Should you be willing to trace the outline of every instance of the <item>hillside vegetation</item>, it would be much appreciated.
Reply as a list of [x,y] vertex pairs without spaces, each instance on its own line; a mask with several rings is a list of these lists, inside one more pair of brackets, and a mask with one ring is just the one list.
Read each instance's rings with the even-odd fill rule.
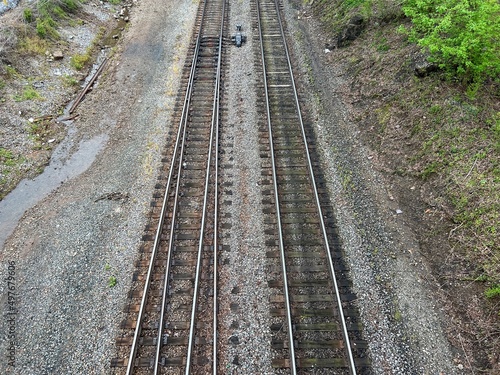
[[[307,3],[328,31],[326,47],[331,50],[331,62],[342,68],[347,78],[344,94],[355,110],[351,120],[356,122],[367,144],[378,153],[383,163],[381,168],[395,181],[403,182],[419,193],[427,208],[409,214],[426,229],[419,234],[424,253],[436,273],[436,277],[450,295],[462,293],[462,314],[472,321],[471,335],[476,347],[471,350],[484,350],[481,360],[476,358],[475,368],[494,368],[499,361],[500,267],[500,4],[497,0],[474,1],[460,0],[311,0]],[[480,293],[488,323],[476,321],[468,309],[466,292],[471,299],[473,291],[461,287],[464,283]],[[398,197],[403,201],[408,199],[403,189]],[[461,288],[453,290],[453,284]]]

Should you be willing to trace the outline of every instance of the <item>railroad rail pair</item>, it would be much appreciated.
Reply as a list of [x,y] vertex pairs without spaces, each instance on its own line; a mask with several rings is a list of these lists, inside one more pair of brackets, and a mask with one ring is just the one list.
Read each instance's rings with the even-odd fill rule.
[[[226,42],[227,0],[205,0],[200,6],[197,23],[199,28],[192,49],[192,57],[185,73],[186,87],[177,132],[166,179],[162,181],[162,205],[152,209],[152,221],[158,224],[149,227],[143,246],[129,308],[131,319],[127,319],[122,326],[124,334],[118,340],[120,358],[113,360],[112,367],[122,367],[126,374],[159,373],[218,374],[217,328],[218,274],[218,182],[219,128],[222,94],[221,78],[224,47]],[[293,374],[333,367],[338,374],[355,374],[367,364],[353,353],[350,330],[358,330],[354,313],[343,308],[348,295],[348,283],[337,278],[335,259],[340,251],[331,248],[331,222],[325,220],[315,177],[315,171],[308,144],[310,140],[306,133],[279,8],[278,0],[255,0],[255,41],[259,48],[267,130],[268,148],[271,170],[269,196],[277,222],[267,256],[279,261],[282,278],[268,281],[273,292],[271,315],[282,319],[282,324],[270,329],[275,330],[272,348],[283,355],[273,361],[274,368],[286,368]]]

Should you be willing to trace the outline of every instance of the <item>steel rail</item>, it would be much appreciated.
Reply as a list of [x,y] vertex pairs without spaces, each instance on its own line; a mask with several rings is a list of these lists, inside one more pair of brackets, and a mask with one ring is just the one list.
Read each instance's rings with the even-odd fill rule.
[[[170,187],[174,172],[176,158],[181,140],[181,133],[184,133],[182,144],[182,148],[184,142],[185,134],[185,124],[187,117],[187,111],[189,107],[192,87],[194,79],[194,74],[199,51],[201,27],[197,38],[195,52],[192,61],[188,86],[186,91],[182,113],[173,153],[166,185],[166,189],[162,205],[159,222],[157,228],[151,256],[142,297],[129,358],[127,365],[126,375],[132,375],[134,365],[133,365],[137,352],[138,344],[148,293],[155,261],[161,239],[162,228],[165,220]],[[159,359],[159,353],[158,348],[161,344],[162,323],[159,324],[159,336],[157,344],[154,373],[157,375]],[[162,312],[160,320],[163,320],[165,301],[162,304]],[[166,289],[164,289],[163,295],[166,296]],[[179,194],[175,194],[176,200]],[[182,165],[181,161],[178,165]],[[170,250],[168,255],[170,258]],[[178,171],[178,176],[181,174]],[[182,157],[182,150],[180,154]]]
[[[189,334],[188,349],[186,361],[185,375],[189,375],[191,366],[196,318],[197,302],[200,286],[200,280],[205,229],[205,224],[209,195],[211,161],[214,147],[214,138],[218,137],[219,119],[220,76],[221,72],[223,31],[224,23],[225,0],[222,0],[222,16],[219,37],[217,68],[215,80],[214,95],[212,111],[212,119],[209,143],[208,162],[205,179],[205,187],[202,213],[203,211],[199,238],[198,253],[193,299],[191,313],[191,318]],[[216,314],[214,314],[213,333],[214,344],[213,357],[216,357]],[[216,258],[214,258],[214,296],[216,295]],[[214,374],[216,374],[216,361],[213,362]],[[216,228],[214,225],[214,240],[217,235]],[[214,219],[216,215],[217,207],[215,204],[214,211]],[[218,152],[218,139],[215,139],[216,147]],[[217,186],[215,182],[215,197],[217,194]],[[214,254],[218,251],[214,245],[214,247]],[[214,297],[214,311],[215,309],[216,301]],[[215,160],[219,155],[215,152]],[[217,169],[215,169],[215,175],[217,175]]]
[[[214,274],[213,281],[213,350],[212,356],[213,370],[213,375],[217,375],[217,369],[218,365],[217,356],[217,345],[218,311],[217,307],[218,295],[217,291],[218,289],[217,277],[218,273],[218,194],[219,144],[219,129],[220,113],[219,109],[216,113],[216,124],[217,122],[215,140],[215,157],[214,172],[215,176],[214,181],[215,190],[214,195],[214,220],[213,251],[213,270]],[[217,83],[217,108],[220,108],[220,81],[222,61],[222,48],[224,27],[224,23],[226,8],[226,0],[224,0],[221,27],[220,31],[218,68],[217,75],[218,78]]]
[[279,246],[281,258],[285,299],[285,303],[288,337],[290,343],[289,348],[289,354],[291,363],[290,368],[293,375],[297,374],[293,333],[292,316],[287,276],[287,269],[285,259],[285,255],[283,233],[281,218],[280,201],[278,191],[276,166],[274,152],[274,146],[272,138],[272,132],[271,115],[268,89],[267,84],[267,72],[265,64],[265,59],[261,20],[260,5],[260,1],[256,0],[257,4],[257,15],[261,54],[266,104],[267,119],[269,134],[269,142],[272,168],[272,172],[274,192],[277,221],[279,238]]
[[279,9],[277,0],[274,0],[279,24],[282,37],[292,83],[296,107],[300,121],[302,135],[308,163],[308,168],[310,175],[317,209],[322,231],[323,239],[325,246],[326,256],[328,260],[329,269],[332,279],[334,285],[334,289],[337,301],[339,316],[341,321],[343,334],[346,345],[349,362],[350,371],[352,375],[356,375],[356,370],[352,351],[345,318],[342,308],[342,301],[340,295],[329,243],[320,202],[312,164],[306,135],[296,87],[289,53],[284,33]]
[[[183,120],[183,130],[181,147],[179,157],[180,158],[177,170],[177,178],[174,201],[172,215],[172,220],[170,228],[169,240],[167,257],[167,261],[164,278],[164,286],[162,296],[161,310],[156,349],[156,356],[154,372],[155,375],[158,373],[161,345],[162,347],[162,336],[167,298],[169,288],[170,274],[172,262],[173,245],[174,237],[175,225],[177,214],[179,194],[183,161],[185,142],[187,134],[187,126],[188,116],[186,115]],[[190,94],[186,103],[185,104],[188,109],[191,102],[191,92],[193,85],[194,75],[190,78],[188,90]],[[197,60],[199,50],[201,43],[201,39],[198,35],[196,46],[195,55]],[[194,73],[195,67],[192,72]]]

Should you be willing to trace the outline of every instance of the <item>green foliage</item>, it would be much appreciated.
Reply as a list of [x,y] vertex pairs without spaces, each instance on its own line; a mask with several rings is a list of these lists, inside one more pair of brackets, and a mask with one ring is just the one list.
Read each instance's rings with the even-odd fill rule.
[[78,85],[78,81],[73,77],[69,75],[64,75],[63,77],[62,75],[63,84],[68,87],[70,87]]
[[117,282],[117,280],[115,276],[110,276],[108,280],[108,286],[111,288],[115,286],[116,286]]
[[488,298],[494,298],[500,296],[500,285],[493,285],[492,287],[488,288],[485,292],[485,296]]
[[33,20],[33,13],[31,9],[29,8],[27,8],[23,10],[23,18],[26,22],[31,23]]
[[39,37],[44,39],[49,38],[57,39],[59,38],[59,34],[57,32],[55,28],[58,24],[49,16],[46,17],[42,19],[37,17],[36,24],[36,28],[37,34]]
[[86,54],[77,54],[71,57],[70,64],[73,67],[78,70],[81,70],[90,59],[90,54],[88,53],[84,53]]
[[478,85],[488,77],[496,78],[500,73],[500,5],[498,0],[405,0],[403,7],[405,14],[412,20],[413,26],[409,33],[410,39],[428,50],[435,62],[451,76],[458,76],[466,82],[477,84],[472,86],[470,94],[474,95],[478,88]]
[[12,152],[11,151],[4,148],[0,148],[0,162],[4,165],[9,166],[13,166],[15,163],[15,158]]
[[5,80],[4,82],[1,78],[0,81],[0,90],[4,88],[6,85]]
[[42,99],[41,95],[34,89],[30,87],[26,87],[21,95],[15,95],[14,100],[19,102],[22,101],[40,99]]

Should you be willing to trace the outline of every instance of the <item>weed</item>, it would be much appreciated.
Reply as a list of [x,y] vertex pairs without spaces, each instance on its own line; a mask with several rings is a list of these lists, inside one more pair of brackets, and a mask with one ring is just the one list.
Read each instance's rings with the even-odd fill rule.
[[398,322],[402,320],[402,315],[400,311],[398,310],[396,310],[394,314],[394,320]]
[[111,267],[107,262],[104,267],[105,270],[108,271],[112,268]]
[[40,36],[36,35],[31,37],[27,36],[21,40],[20,45],[21,51],[30,54],[34,54],[43,55],[48,50],[49,46],[48,41],[39,37]]
[[474,281],[479,282],[485,282],[490,280],[490,278],[485,274],[483,274],[474,279]]
[[34,89],[31,87],[26,87],[21,95],[18,95],[14,96],[14,100],[18,102],[22,101],[33,100],[41,100],[42,98],[40,94]]
[[0,90],[4,88],[6,85],[5,81],[4,81],[0,79]]
[[109,0],[110,5],[111,4],[116,5],[120,4],[122,0]]
[[15,163],[15,157],[11,151],[4,148],[0,148],[0,161],[3,165],[8,166],[13,166]]
[[485,291],[485,296],[491,299],[500,296],[500,285],[493,285]]
[[19,74],[13,66],[8,65],[4,67],[6,68],[5,69],[6,73],[9,78],[14,78],[19,76]]
[[68,75],[64,75],[63,77],[62,75],[63,84],[68,87],[72,87],[78,85],[78,81],[72,76]]
[[50,16],[46,17],[42,19],[37,17],[36,24],[36,29],[37,35],[41,38],[45,39],[48,38],[55,39],[59,39],[59,35],[55,28],[57,24],[56,23]]
[[376,47],[377,51],[381,52],[385,52],[389,50],[390,49],[390,45],[389,45],[387,40],[384,36],[379,42],[377,46]]
[[27,8],[23,10],[23,18],[25,22],[30,23],[33,21],[33,13],[32,9],[28,8]]
[[117,282],[117,281],[116,277],[112,275],[108,279],[108,286],[111,288],[115,286],[116,286]]
[[73,67],[77,70],[81,70],[90,59],[90,55],[88,52],[84,54],[75,54],[75,55],[71,57],[70,64]]

